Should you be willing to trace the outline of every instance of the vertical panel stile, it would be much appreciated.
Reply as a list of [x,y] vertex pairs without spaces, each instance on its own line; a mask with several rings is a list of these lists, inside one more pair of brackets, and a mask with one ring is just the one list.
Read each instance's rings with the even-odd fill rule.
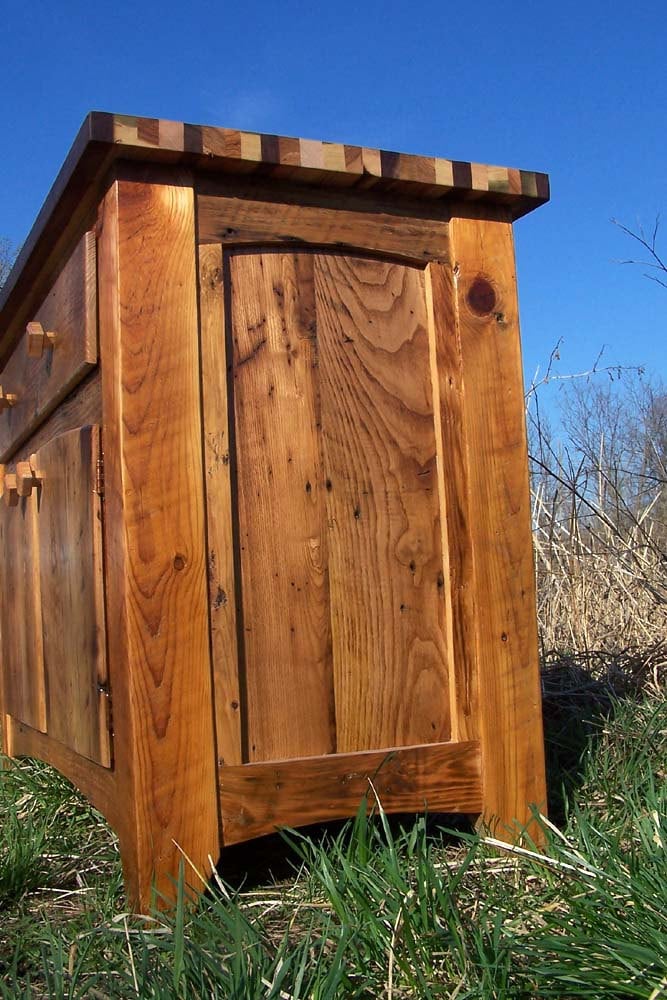
[[220,838],[207,599],[204,488],[201,440],[201,399],[194,197],[191,174],[125,164],[105,197],[100,234],[100,325],[105,443],[105,505],[109,642],[118,782],[125,806],[121,837],[126,877],[132,900],[150,901],[154,873],[157,891],[171,898],[184,856],[186,881],[193,886],[206,877],[219,854]]
[[450,701],[452,713],[452,740],[478,739],[478,678],[476,661],[475,604],[473,556],[473,527],[470,517],[469,473],[464,413],[463,371],[456,291],[451,265],[435,262],[429,265],[427,272],[432,377],[436,402],[436,435],[439,453],[439,489],[441,497],[441,525],[448,572],[448,632],[451,649]]
[[512,838],[527,824],[531,836],[539,841],[543,833],[532,820],[531,805],[544,809],[546,798],[534,573],[530,523],[530,505],[523,386],[511,223],[498,220],[452,219],[452,248],[457,270],[455,293],[465,389],[464,417],[470,514],[475,550],[474,568],[475,640],[479,680],[478,723],[482,752],[484,783],[484,821]]
[[241,696],[239,686],[239,655],[237,637],[236,592],[232,496],[230,471],[233,459],[230,437],[230,419],[227,389],[228,368],[223,287],[223,251],[219,243],[198,247],[201,352],[202,356],[202,396],[208,549],[207,558],[212,661],[218,762],[229,766],[242,763],[241,716]]

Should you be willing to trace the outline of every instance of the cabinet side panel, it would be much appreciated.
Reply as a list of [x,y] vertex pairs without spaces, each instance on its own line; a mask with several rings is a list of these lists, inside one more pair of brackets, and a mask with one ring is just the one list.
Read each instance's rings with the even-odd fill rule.
[[110,764],[110,743],[107,717],[106,655],[102,587],[100,498],[95,492],[95,474],[99,449],[99,427],[85,427],[56,437],[37,452],[36,462],[42,481],[38,518],[40,584],[47,696],[47,733],[78,753],[104,765]]
[[225,339],[222,246],[211,244],[198,248],[204,440],[204,455],[208,541],[208,584],[218,763],[227,765],[242,764],[241,723],[241,703],[239,681],[231,476],[231,453],[227,382],[227,352]]
[[424,272],[420,269],[362,258],[318,255],[315,260],[315,289],[322,403],[322,434],[325,474],[338,750],[342,752],[443,741],[450,737],[449,681],[443,564],[436,466],[436,446]]
[[233,346],[233,385],[236,441],[235,454],[238,491],[238,542],[240,551],[247,760],[256,761],[330,753],[335,748],[324,491],[319,438],[319,400],[312,255],[269,254],[239,254],[230,258],[229,289]]
[[[474,554],[474,581],[477,659],[479,674],[479,728],[482,753],[485,822],[497,826],[502,835],[531,822],[530,804],[545,808],[545,781],[537,634],[523,386],[511,224],[501,221],[454,219],[451,224],[452,252],[457,268],[457,306],[460,328],[465,400],[465,426],[470,497],[469,508]],[[539,830],[533,823],[530,834],[539,838]]]
[[3,688],[4,700],[3,711],[43,733],[46,728],[45,692],[39,572],[36,529],[37,497],[34,491],[32,496],[20,500],[17,507],[0,506],[0,629],[1,681]]

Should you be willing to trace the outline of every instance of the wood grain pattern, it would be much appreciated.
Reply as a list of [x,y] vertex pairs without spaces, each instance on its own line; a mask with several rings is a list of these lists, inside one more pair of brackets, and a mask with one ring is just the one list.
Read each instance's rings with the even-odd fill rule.
[[201,243],[217,243],[232,247],[261,244],[287,247],[291,244],[308,244],[319,246],[362,248],[367,251],[401,256],[413,262],[448,259],[448,224],[447,219],[391,214],[389,204],[371,212],[365,203],[342,207],[340,194],[333,196],[328,204],[310,205],[294,200],[277,202],[275,188],[261,199],[254,188],[241,189],[232,196],[225,194],[225,187],[209,183],[201,185],[206,193],[198,195],[198,237]]
[[443,741],[449,738],[450,722],[443,566],[436,471],[436,447],[423,271],[354,257],[316,255],[314,274],[320,363],[323,461],[327,478],[326,493],[338,750],[349,751]]
[[16,507],[7,507],[4,502],[0,506],[0,592],[2,599],[0,606],[0,682],[3,688],[3,711],[41,731],[46,729],[45,691],[39,568],[36,524],[37,512],[37,494],[19,500]]
[[47,349],[40,358],[29,357],[26,338],[18,344],[2,373],[3,388],[17,396],[17,402],[0,415],[0,461],[5,460],[39,425],[76,384],[81,381],[97,362],[96,261],[94,233],[87,232],[80,241],[34,318],[45,330],[56,332],[54,349]]
[[208,587],[218,763],[239,764],[243,761],[241,731],[241,703],[237,633],[236,596],[231,480],[230,473],[233,454],[228,413],[227,376],[228,363],[224,316],[222,247],[213,245],[199,247],[198,256],[202,366],[202,391],[204,438],[204,459],[207,501],[208,569]]
[[115,160],[138,160],[181,165],[211,173],[244,175],[256,173],[309,186],[389,193],[394,196],[436,201],[450,199],[490,207],[505,205],[514,219],[549,200],[549,180],[545,173],[482,165],[433,157],[415,156],[329,142],[271,136],[207,126],[94,112],[87,116],[8,279],[0,292],[0,365],[6,359],[22,326],[30,317],[23,314],[22,305],[45,277],[45,262],[51,267],[71,234],[73,225],[80,225],[98,194],[102,196],[109,171]]
[[64,744],[37,730],[11,717],[8,721],[8,734],[9,753],[13,757],[29,756],[48,762],[72,782],[92,803],[105,817],[115,830],[124,826],[123,815],[127,803],[118,795],[116,776],[114,772],[76,753]]
[[240,557],[242,585],[247,761],[329,753],[335,746],[324,493],[324,481],[319,444],[320,407],[316,377],[317,355],[312,255],[266,254],[233,255],[230,262],[229,291],[233,345],[233,372]]
[[503,836],[516,836],[518,828],[528,824],[532,836],[540,839],[540,830],[531,822],[530,803],[544,810],[546,801],[541,703],[523,388],[511,225],[504,222],[456,220],[452,222],[453,255],[457,266],[456,294],[463,366],[470,522],[474,529],[474,598],[477,663],[479,674],[479,727],[484,773],[484,821],[490,826],[498,826]]
[[54,438],[69,431],[85,426],[102,423],[101,377],[99,367],[95,367],[90,373],[65,400],[61,402],[57,408],[20,448],[14,457],[14,462],[28,458]]
[[100,453],[99,427],[85,427],[55,438],[36,453],[36,464],[42,476],[37,523],[47,705],[47,730],[50,737],[61,742],[77,753],[107,767],[111,759],[103,588],[101,502],[95,491],[97,461]]
[[447,743],[281,761],[220,768],[219,775],[224,844],[228,845],[273,832],[281,826],[304,825],[347,817],[355,814],[364,796],[368,796],[368,810],[376,806],[376,794],[387,813],[423,811],[476,813],[481,807],[481,773],[479,743],[468,742],[455,744]]
[[201,413],[194,205],[191,178],[174,173],[168,183],[117,181],[105,200],[100,233],[101,260],[100,326],[105,424],[105,543],[112,583],[107,594],[115,731],[124,735],[116,744],[117,765],[128,812],[124,865],[130,898],[147,906],[154,872],[159,890],[169,896],[184,852],[200,873],[210,873],[209,857],[218,859],[219,838],[206,572],[204,485],[201,440]]
[[470,495],[464,407],[464,377],[454,275],[451,267],[434,263],[427,269],[427,295],[431,356],[431,370],[436,412],[436,435],[438,454],[438,480],[443,538],[442,548],[446,558],[446,573],[449,583],[446,606],[448,643],[451,649],[452,672],[450,682],[452,739],[478,739],[478,674],[476,660],[474,568],[473,564],[475,531],[469,511]]
[[162,160],[174,159],[174,153],[185,154],[182,158],[211,169],[285,177],[316,185],[329,184],[366,189],[385,188],[395,193],[421,191],[428,198],[444,197],[453,193],[514,205],[521,198],[540,203],[548,199],[548,178],[544,174],[433,157],[418,156],[338,143],[245,132],[232,129],[150,119],[96,113],[91,123],[92,134],[103,133],[100,138],[119,147],[120,155],[151,158],[162,152]]

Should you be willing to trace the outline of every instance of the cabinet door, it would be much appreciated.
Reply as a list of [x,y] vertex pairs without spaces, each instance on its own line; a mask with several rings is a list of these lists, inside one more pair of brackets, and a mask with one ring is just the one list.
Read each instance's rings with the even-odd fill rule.
[[15,506],[6,506],[4,500],[0,505],[0,637],[1,675],[4,697],[4,711],[16,719],[42,732],[46,729],[45,694],[37,531],[37,496],[34,492],[30,497],[20,498]]
[[41,480],[37,526],[43,638],[43,651],[46,685],[46,723],[48,735],[65,744],[76,752],[106,766],[110,764],[110,745],[103,584],[101,502],[97,487],[98,460],[100,456],[100,429],[95,426],[80,428],[57,437],[40,449],[35,460]]

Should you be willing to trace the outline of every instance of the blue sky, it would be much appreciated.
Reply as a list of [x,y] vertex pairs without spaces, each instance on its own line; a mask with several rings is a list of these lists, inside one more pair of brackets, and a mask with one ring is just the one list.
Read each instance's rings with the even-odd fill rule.
[[226,2],[168,5],[151,0],[112,4],[31,1],[4,5],[0,20],[0,129],[4,138],[0,159],[0,234],[18,244],[24,239],[86,112],[94,109],[333,140],[549,172],[553,200],[515,225],[525,369],[529,378],[562,336],[560,371],[567,373],[589,368],[603,346],[607,364],[641,364],[664,377],[667,373],[664,339],[667,291],[618,261],[635,253],[632,243],[609,221],[614,217],[633,227],[652,228],[657,213],[664,213],[662,248],[667,257],[667,21],[664,0],[634,5],[582,0],[548,5],[527,2],[421,3],[370,0],[366,3]]

